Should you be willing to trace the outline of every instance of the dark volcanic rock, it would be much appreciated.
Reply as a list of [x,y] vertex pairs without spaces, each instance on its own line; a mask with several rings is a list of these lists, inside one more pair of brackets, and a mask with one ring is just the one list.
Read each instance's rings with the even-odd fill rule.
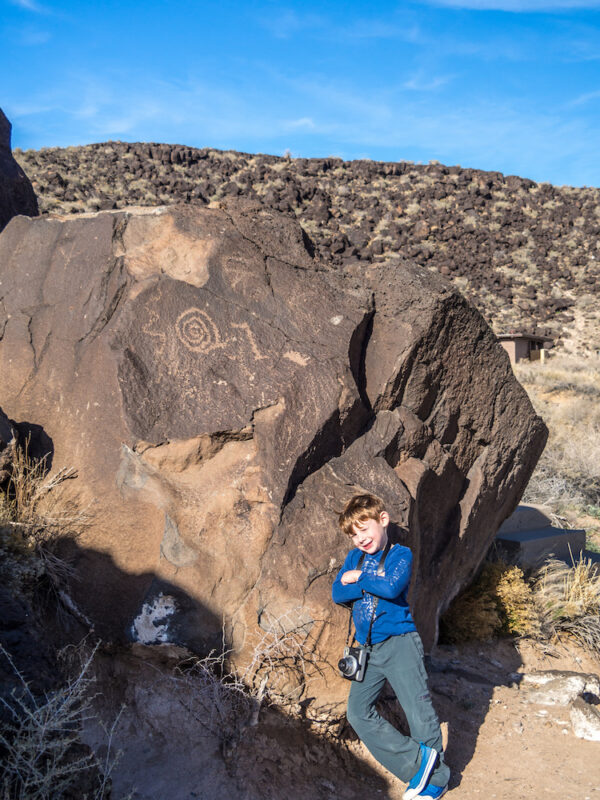
[[11,125],[0,108],[0,232],[12,217],[19,214],[34,216],[38,214],[37,200],[31,184],[29,180],[22,169],[12,156],[11,147]]
[[0,237],[0,265],[7,324],[0,348],[3,377],[0,403],[14,419],[35,421],[54,442],[54,467],[77,467],[82,501],[94,501],[96,521],[77,543],[77,581],[72,588],[75,599],[105,635],[151,641],[175,641],[199,649],[220,643],[222,617],[240,659],[247,655],[257,626],[307,624],[318,638],[323,654],[333,662],[342,643],[345,614],[330,603],[331,579],[348,546],[336,525],[336,512],[354,490],[371,490],[384,498],[396,523],[407,528],[416,559],[412,594],[419,626],[428,644],[435,639],[438,614],[479,565],[498,526],[516,505],[545,441],[545,429],[511,372],[506,355],[481,317],[446,281],[409,262],[350,268],[339,276],[314,259],[310,241],[296,222],[261,205],[228,204],[216,208],[181,206],[56,219],[14,219]]

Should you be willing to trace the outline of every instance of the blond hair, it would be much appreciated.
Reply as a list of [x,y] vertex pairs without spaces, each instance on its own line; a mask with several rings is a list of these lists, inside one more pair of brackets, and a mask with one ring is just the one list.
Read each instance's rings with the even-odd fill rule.
[[380,521],[381,513],[386,510],[383,501],[374,495],[366,493],[354,495],[347,503],[340,515],[338,520],[340,527],[345,534],[349,536],[354,536],[354,525],[367,520],[372,519],[378,522]]

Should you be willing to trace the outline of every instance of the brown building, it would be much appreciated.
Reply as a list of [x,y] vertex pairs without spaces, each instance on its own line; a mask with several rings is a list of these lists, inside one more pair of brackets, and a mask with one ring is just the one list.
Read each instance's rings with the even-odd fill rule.
[[539,361],[544,362],[547,350],[551,343],[548,338],[526,333],[507,333],[505,334],[499,334],[497,337],[509,356],[511,363],[517,363],[522,360]]

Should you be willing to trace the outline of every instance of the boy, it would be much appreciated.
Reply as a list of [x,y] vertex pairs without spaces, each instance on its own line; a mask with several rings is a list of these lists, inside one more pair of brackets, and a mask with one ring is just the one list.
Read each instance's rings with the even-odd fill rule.
[[[408,548],[397,544],[389,547],[387,529],[390,519],[380,499],[370,494],[362,494],[353,496],[339,516],[340,527],[351,539],[354,548],[349,552],[332,586],[333,600],[339,604],[351,606],[357,641],[367,650],[368,655],[364,679],[352,680],[347,709],[348,721],[374,757],[391,772],[408,785],[402,800],[417,798],[440,798],[448,789],[449,770],[443,760],[441,729],[431,702],[423,659],[423,648],[409,609],[406,596],[411,574],[412,554]],[[405,736],[379,715],[374,706],[387,678],[406,714],[411,736]]]

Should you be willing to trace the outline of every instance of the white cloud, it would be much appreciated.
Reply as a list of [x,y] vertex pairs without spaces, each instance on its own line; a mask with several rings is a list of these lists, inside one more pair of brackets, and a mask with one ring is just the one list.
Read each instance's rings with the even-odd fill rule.
[[434,91],[449,83],[453,79],[454,75],[446,75],[431,77],[426,76],[422,71],[413,76],[403,84],[403,88],[411,91],[426,92]]
[[325,22],[323,18],[314,14],[299,14],[295,11],[291,9],[282,9],[279,13],[261,19],[261,24],[277,38],[287,39],[301,31],[311,28],[320,28],[324,26]]
[[32,12],[37,13],[44,14],[48,11],[42,6],[33,0],[9,0],[12,4],[19,7]]
[[572,100],[568,105],[570,107],[580,106],[597,99],[600,99],[600,90],[596,90],[591,92],[585,93]]
[[486,11],[504,11],[518,13],[530,13],[534,12],[549,13],[560,11],[578,9],[595,9],[600,8],[600,0],[424,0],[427,4],[448,7]]
[[288,129],[295,130],[299,129],[310,130],[315,130],[317,126],[312,118],[308,117],[303,117],[298,119],[288,121],[284,123]]

